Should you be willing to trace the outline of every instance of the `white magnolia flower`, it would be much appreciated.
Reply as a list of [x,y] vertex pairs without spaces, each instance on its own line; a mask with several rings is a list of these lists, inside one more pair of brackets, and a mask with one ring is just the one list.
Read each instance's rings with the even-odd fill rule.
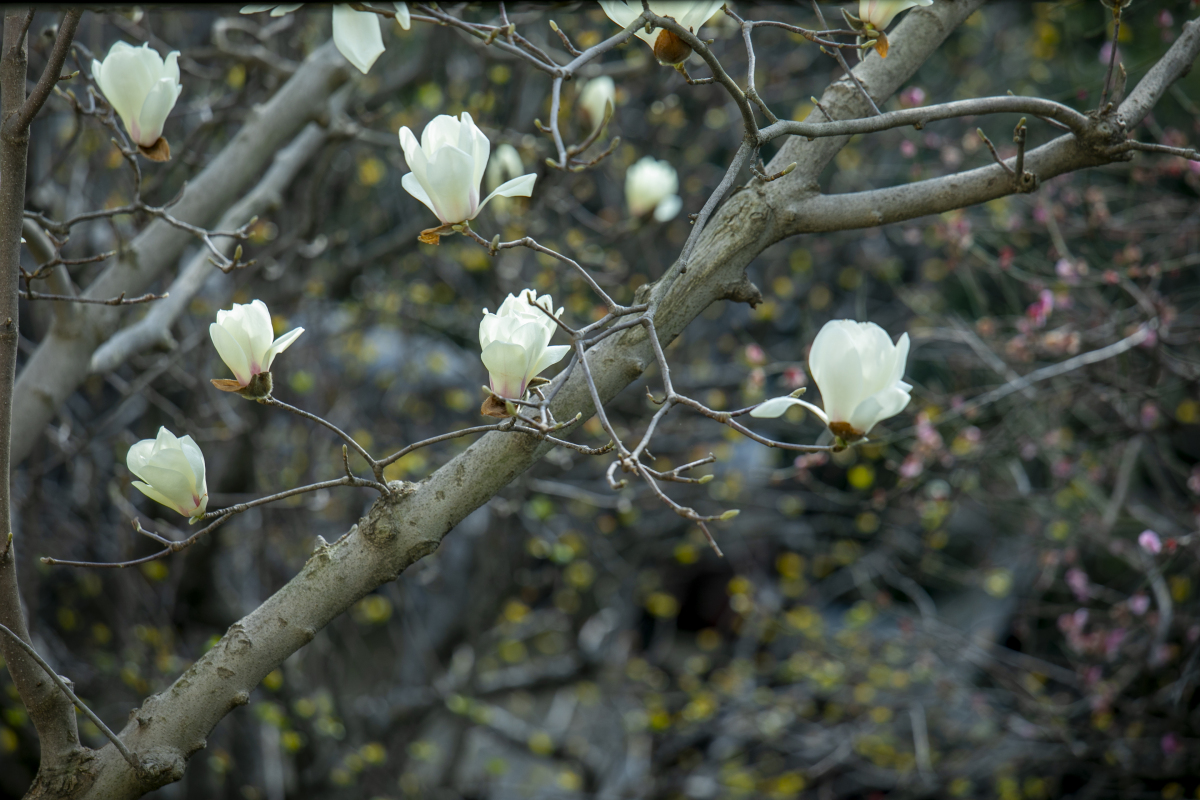
[[[338,49],[357,69],[366,74],[385,49],[380,31],[380,16],[370,12],[357,11],[347,4],[334,4],[332,15],[333,38]],[[253,4],[242,7],[241,13],[248,14],[269,11],[272,17],[279,17],[297,10],[303,3],[286,4]],[[397,21],[404,30],[409,30],[411,24],[409,10],[406,3],[397,1],[394,5]]]
[[824,324],[810,349],[809,368],[820,391],[824,410],[794,397],[778,397],[764,402],[750,413],[755,417],[778,417],[791,406],[800,405],[811,410],[838,436],[848,441],[862,438],[879,422],[897,414],[909,404],[911,386],[902,380],[909,350],[909,338],[905,332],[894,345],[882,327],[870,322],[861,323],[849,320],[834,320]]
[[645,156],[629,168],[626,173],[625,186],[626,199],[630,213],[638,217],[653,210],[654,219],[660,222],[665,222],[675,217],[681,209],[683,203],[676,193],[678,189],[678,179],[676,171],[667,161],[658,161],[650,156]]
[[503,183],[480,202],[480,186],[489,158],[490,142],[466,111],[459,118],[440,114],[426,126],[419,142],[407,126],[401,128],[399,134],[406,161],[411,171],[402,178],[403,188],[433,211],[443,224],[455,224],[474,219],[481,209],[495,196],[516,197],[530,197],[536,178],[535,174],[526,174]]
[[589,81],[581,91],[578,102],[587,123],[593,129],[602,123],[609,108],[615,108],[615,84],[612,78],[608,76],[600,76]]
[[859,19],[869,24],[876,30],[881,32],[886,30],[896,15],[907,9],[917,6],[930,6],[934,0],[859,0]]
[[[165,59],[147,44],[137,47],[118,41],[111,47],[104,61],[92,60],[93,78],[103,94],[122,120],[132,140],[144,151],[155,147],[161,138],[165,121],[182,90],[177,51],[170,52]],[[165,154],[169,159],[169,146]]]
[[479,329],[479,336],[483,362],[490,374],[490,387],[492,392],[502,398],[522,399],[532,378],[561,360],[572,349],[567,345],[553,346],[549,344],[557,325],[547,314],[530,304],[530,300],[556,317],[562,316],[563,308],[554,313],[552,296],[546,295],[538,298],[533,290],[527,289],[516,296],[510,294],[494,314],[484,310]]
[[210,325],[210,335],[219,355],[236,377],[236,381],[212,381],[217,387],[227,391],[238,391],[250,385],[255,375],[269,372],[274,358],[286,349],[304,332],[304,328],[297,328],[275,339],[270,314],[265,304],[257,299],[249,304],[234,304],[231,310],[221,310],[217,312],[216,322]]
[[132,482],[133,486],[152,499],[186,516],[194,524],[205,512],[208,500],[203,453],[189,434],[178,438],[164,427],[160,427],[156,438],[139,441],[129,449],[126,460],[129,470],[142,480]]
[[[657,0],[649,3],[650,10],[659,16],[672,18],[683,27],[694,33],[720,9],[725,0],[705,0],[698,2],[679,0]],[[675,65],[683,63],[691,53],[691,49],[670,31],[659,29],[647,34],[643,25],[635,35],[651,46],[658,61],[665,65]],[[642,14],[642,4],[637,0],[630,2],[623,0],[600,0],[600,5],[611,20],[625,28]]]

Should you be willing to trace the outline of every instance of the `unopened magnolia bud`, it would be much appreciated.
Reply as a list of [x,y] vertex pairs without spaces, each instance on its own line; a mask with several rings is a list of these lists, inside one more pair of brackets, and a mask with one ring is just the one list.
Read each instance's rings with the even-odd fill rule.
[[804,387],[801,387],[790,393],[789,397],[794,398],[798,398],[805,394],[808,388]]
[[238,244],[235,249],[234,254],[233,260],[236,262],[240,261],[243,254],[243,248],[241,244]]
[[740,514],[740,510],[732,509],[723,513],[720,517],[721,521],[726,521],[730,520],[734,518]]
[[793,172],[797,167],[797,162],[792,162],[780,172],[780,177],[785,176]]
[[701,477],[698,481],[701,484],[706,484],[712,481],[715,477],[715,475],[710,474]]
[[549,20],[549,24],[553,31],[558,32],[559,32],[559,28],[554,20]]

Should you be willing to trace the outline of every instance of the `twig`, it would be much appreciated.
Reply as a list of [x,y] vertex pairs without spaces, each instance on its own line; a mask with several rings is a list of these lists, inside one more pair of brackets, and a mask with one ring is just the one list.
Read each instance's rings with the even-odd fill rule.
[[28,654],[46,673],[58,687],[87,718],[94,723],[113,744],[116,749],[135,771],[139,771],[141,767],[139,759],[111,729],[84,703],[77,696],[63,678],[57,674],[43,658],[37,653],[35,649],[14,632],[4,625],[0,623],[0,631],[6,634]]
[[[863,86],[846,61],[840,49],[835,47],[832,52],[841,67],[867,102],[874,115],[878,116],[882,113],[873,99]],[[814,12],[822,28],[826,28],[827,24],[817,0],[811,0]]]
[[43,300],[89,304],[116,306],[141,304],[165,299],[170,296],[166,293],[159,295],[148,293],[138,297],[126,299],[124,293],[115,298],[105,299],[94,299],[81,296],[48,294],[22,290],[19,293],[22,298],[28,300]]

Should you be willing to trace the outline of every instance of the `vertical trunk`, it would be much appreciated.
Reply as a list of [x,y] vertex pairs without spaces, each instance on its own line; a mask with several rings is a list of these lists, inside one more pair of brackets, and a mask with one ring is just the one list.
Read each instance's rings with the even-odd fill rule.
[[[18,345],[18,311],[21,239],[29,132],[28,126],[18,124],[15,118],[26,100],[27,34],[33,11],[27,8],[10,8],[5,11],[2,52],[0,56],[0,527],[0,622],[24,640],[31,642],[20,602],[11,521],[10,465],[12,404]],[[41,766],[30,796],[41,794],[62,795],[80,789],[88,773],[85,763],[91,760],[90,752],[80,745],[74,708],[36,662],[6,635],[0,634],[0,652],[38,733],[41,747]]]

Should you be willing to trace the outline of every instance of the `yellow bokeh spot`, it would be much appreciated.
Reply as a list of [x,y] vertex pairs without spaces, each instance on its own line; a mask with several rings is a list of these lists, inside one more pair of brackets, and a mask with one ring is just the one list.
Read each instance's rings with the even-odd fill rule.
[[595,579],[595,569],[586,561],[579,560],[572,563],[565,568],[564,573],[567,580],[571,585],[580,590],[588,588],[592,584]]
[[364,745],[360,748],[359,755],[366,764],[373,765],[381,765],[386,761],[387,753],[385,746],[381,743],[377,742],[371,742]]
[[776,559],[775,564],[777,570],[782,577],[786,579],[794,580],[801,577],[805,568],[805,559],[801,555],[789,552],[781,553]]
[[367,625],[376,625],[384,623],[390,619],[393,609],[392,603],[385,595],[371,594],[359,600],[355,605],[351,614],[357,623]]
[[513,664],[522,662],[526,660],[528,656],[528,652],[525,645],[522,641],[510,639],[502,642],[498,648],[498,652],[502,660],[508,663]]
[[263,678],[262,684],[267,690],[276,691],[281,688],[284,682],[284,677],[281,670],[275,668]]
[[528,606],[518,600],[513,599],[508,601],[503,610],[503,616],[506,621],[512,623],[517,623],[524,619],[528,614],[530,610]]
[[677,615],[679,610],[679,604],[675,597],[664,592],[654,592],[647,598],[645,606],[648,612],[657,617],[664,618],[670,618]]
[[532,734],[528,740],[528,746],[531,752],[540,755],[548,755],[554,751],[554,744],[552,738],[544,731],[539,730]]
[[141,565],[141,570],[146,577],[151,580],[157,582],[164,580],[169,575],[169,569],[165,563],[160,560],[156,560]]
[[721,640],[720,633],[715,629],[711,628],[707,628],[700,631],[697,635],[696,639],[697,645],[701,650],[708,651],[714,650],[720,646]]
[[687,565],[692,564],[699,560],[699,551],[694,545],[685,542],[676,545],[674,549],[674,558],[681,564]]
[[1183,424],[1194,424],[1200,421],[1200,403],[1190,399],[1186,399],[1179,403],[1176,409],[1175,415],[1178,421]]
[[1011,572],[1006,569],[998,568],[988,572],[984,580],[984,588],[987,593],[998,598],[1002,598],[1008,595],[1012,588],[1013,582],[1013,578]]
[[870,464],[857,464],[848,471],[847,476],[848,481],[853,488],[860,490],[865,490],[869,488],[874,484],[875,478],[875,470]]
[[15,751],[19,745],[19,739],[16,733],[8,727],[0,726],[0,752],[10,753]]
[[235,91],[240,89],[244,86],[246,78],[246,70],[244,65],[240,64],[235,64],[229,70],[226,76],[226,84]]
[[1168,582],[1172,599],[1177,603],[1181,603],[1187,600],[1190,596],[1192,592],[1191,580],[1188,576],[1180,575],[1169,576]]

